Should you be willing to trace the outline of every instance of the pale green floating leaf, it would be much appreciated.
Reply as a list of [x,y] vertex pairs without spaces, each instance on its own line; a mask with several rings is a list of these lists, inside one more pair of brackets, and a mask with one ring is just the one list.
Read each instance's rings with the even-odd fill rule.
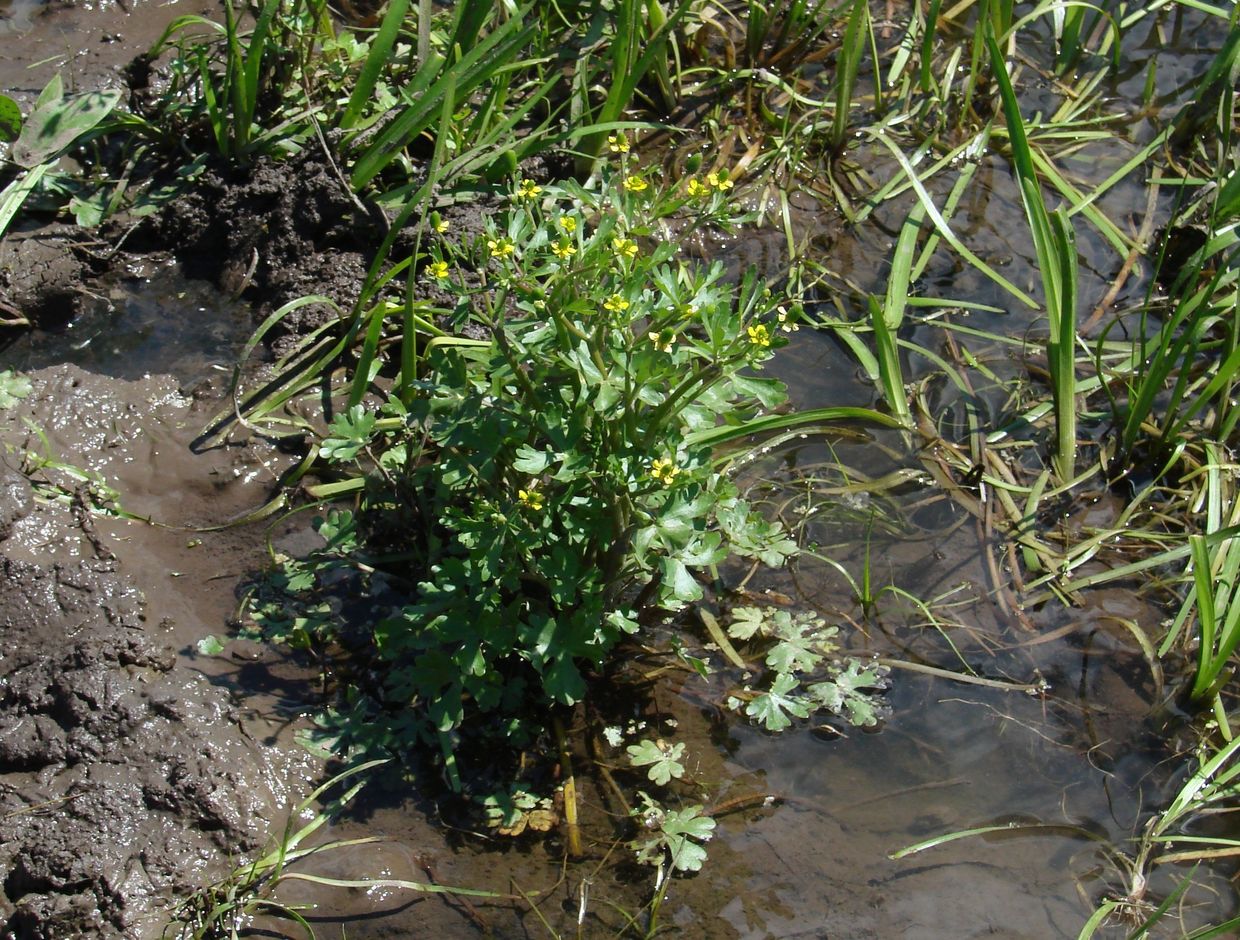
[[225,649],[225,645],[219,638],[214,635],[208,635],[198,640],[196,645],[199,653],[203,655],[210,656],[218,655]]
[[32,390],[32,385],[29,379],[24,376],[13,373],[12,370],[4,370],[0,375],[0,409],[12,408],[19,400],[28,396]]

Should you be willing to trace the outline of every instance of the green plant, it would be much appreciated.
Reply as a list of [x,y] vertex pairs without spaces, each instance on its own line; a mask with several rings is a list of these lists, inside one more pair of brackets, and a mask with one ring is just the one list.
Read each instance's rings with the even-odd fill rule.
[[223,23],[192,14],[176,18],[147,54],[154,59],[172,45],[179,51],[174,83],[165,95],[163,109],[188,125],[204,120],[217,153],[227,159],[245,162],[258,153],[295,146],[294,140],[310,131],[307,111],[284,112],[283,105],[296,101],[298,81],[308,80],[314,69],[311,50],[320,39],[335,36],[322,16],[322,4],[307,0],[265,0],[256,12],[253,28],[245,34],[232,0],[226,0]]
[[857,659],[843,655],[835,640],[839,628],[826,626],[822,618],[812,613],[791,613],[784,610],[753,607],[739,607],[733,610],[728,633],[733,639],[749,642],[759,642],[766,646],[764,663],[773,675],[768,686],[760,691],[747,688],[728,699],[728,706],[760,723],[769,731],[781,731],[790,726],[793,718],[807,718],[812,711],[821,710],[842,716],[856,726],[874,726],[882,709],[875,699],[876,694],[887,687],[886,668],[875,664],[867,666]]
[[784,400],[781,383],[750,374],[781,344],[779,309],[787,301],[749,271],[737,289],[725,283],[721,266],[703,270],[678,256],[673,221],[685,213],[693,224],[728,224],[733,217],[723,174],[665,187],[637,169],[616,137],[616,166],[598,189],[518,182],[509,209],[472,244],[437,243],[422,264],[420,279],[456,297],[451,319],[458,330],[482,328],[487,339],[461,346],[431,338],[410,375],[404,358],[393,396],[379,408],[357,407],[337,419],[318,452],[332,471],[367,483],[362,517],[367,528],[388,529],[396,516],[413,591],[403,610],[373,626],[388,702],[413,705],[422,733],[445,744],[470,712],[518,714],[525,702],[576,702],[584,695],[583,663],[598,668],[621,638],[638,631],[641,611],[647,604],[674,610],[703,596],[695,573],[735,553],[779,565],[795,548],[779,528],[753,511],[712,461],[711,437],[719,424],[735,429]]
[[868,4],[865,0],[853,0],[842,43],[836,72],[835,103],[834,115],[830,133],[831,146],[837,152],[842,148],[848,132],[850,110],[853,100],[855,86],[861,61],[868,49],[867,38],[872,28]]
[[641,826],[650,834],[646,839],[635,842],[634,846],[639,861],[662,868],[666,862],[673,870],[685,872],[699,871],[706,860],[707,853],[703,845],[712,838],[716,824],[713,818],[704,814],[701,805],[687,806],[677,810],[668,810],[644,792],[638,792],[642,804],[633,808],[633,815],[640,820]]
[[18,170],[17,175],[0,190],[0,236],[4,232],[65,151],[87,139],[111,113],[120,99],[120,91],[101,91],[65,97],[61,77],[56,74],[43,89],[30,113],[23,122],[16,102],[0,94],[0,142],[10,142],[7,158]]
[[[640,83],[652,74],[662,97],[661,106],[668,110],[675,104],[668,65],[669,48],[674,47],[675,30],[690,9],[690,0],[679,0],[669,15],[658,0],[618,0],[610,16],[610,36],[582,58],[573,76],[572,114],[574,122],[589,131],[581,140],[577,169],[582,175],[596,169],[608,135],[618,130],[625,111],[632,105]],[[607,76],[605,96],[601,104],[595,104],[592,86],[601,76]],[[606,59],[606,66],[596,65],[597,59]]]
[[1077,414],[1075,362],[1076,343],[1077,253],[1074,233],[1067,212],[1062,207],[1052,214],[1047,212],[1016,96],[994,35],[988,32],[986,38],[993,72],[998,82],[1014,165],[1042,279],[1050,335],[1047,348],[1056,434],[1053,462],[1056,474],[1061,482],[1068,483],[1075,475]]

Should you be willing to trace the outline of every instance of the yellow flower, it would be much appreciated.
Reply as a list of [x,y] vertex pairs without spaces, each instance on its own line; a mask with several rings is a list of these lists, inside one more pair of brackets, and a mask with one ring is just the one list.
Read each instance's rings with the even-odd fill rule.
[[609,135],[607,140],[609,148],[613,153],[627,153],[630,149],[629,141],[624,133],[620,133],[615,135]]
[[695,304],[681,305],[677,310],[677,312],[682,319],[689,319],[697,316],[699,312],[699,308]]
[[489,239],[487,242],[488,249],[492,257],[505,257],[514,253],[514,247],[511,241],[502,237],[494,239]]
[[562,239],[552,246],[552,251],[559,259],[566,260],[576,253],[576,247],[569,239]]
[[544,509],[545,503],[543,495],[535,489],[518,489],[518,499],[522,506],[527,508],[535,512],[540,512]]
[[681,470],[675,463],[673,459],[657,458],[650,463],[650,475],[656,481],[666,486],[671,485]]
[[622,312],[629,309],[630,304],[625,298],[618,294],[613,294],[603,305],[604,309],[610,312]]
[[701,198],[709,194],[710,189],[694,176],[688,180],[687,191],[689,196],[695,198]]
[[450,223],[441,217],[436,217],[433,219],[432,226],[433,230],[438,234],[442,234],[446,232],[450,229]]
[[723,192],[733,187],[733,182],[728,177],[726,171],[717,172],[713,171],[707,174],[706,181],[708,186]]
[[542,188],[536,184],[533,180],[528,179],[524,179],[520,182],[517,194],[520,199],[533,199],[542,193]]
[[761,347],[769,347],[771,344],[771,339],[770,332],[767,326],[762,324],[747,326],[747,333],[750,341],[753,345]]
[[428,269],[431,276],[438,279],[446,279],[449,275],[450,270],[448,264],[443,261],[435,261],[429,265]]
[[613,238],[612,246],[617,256],[629,259],[635,258],[638,252],[638,246],[634,241],[621,237]]
[[649,185],[647,181],[639,176],[635,175],[630,175],[624,179],[623,185],[625,190],[634,193],[640,193],[647,189]]
[[677,337],[675,333],[671,329],[660,331],[651,331],[648,336],[656,350],[663,352],[671,352],[675,345]]
[[572,233],[576,231],[577,227],[577,221],[575,217],[569,216],[563,216],[556,220],[559,228],[566,233]]

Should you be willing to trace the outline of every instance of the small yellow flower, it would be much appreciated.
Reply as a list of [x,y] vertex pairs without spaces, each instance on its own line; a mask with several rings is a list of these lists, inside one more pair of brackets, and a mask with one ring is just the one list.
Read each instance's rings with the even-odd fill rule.
[[659,331],[652,331],[647,335],[655,349],[661,352],[671,352],[675,345],[677,337],[675,333],[669,329]]
[[673,459],[663,458],[657,458],[650,463],[650,475],[656,481],[666,486],[670,486],[681,470],[675,463]]
[[629,141],[624,133],[620,133],[615,135],[609,135],[607,140],[609,148],[613,153],[627,153],[630,149]]
[[767,326],[762,324],[747,326],[747,333],[750,341],[753,345],[761,347],[769,347],[771,344],[771,337],[770,332]]
[[690,319],[696,317],[699,312],[699,308],[693,304],[681,305],[677,310],[677,312],[682,319]]
[[709,187],[716,189],[722,192],[732,188],[734,184],[728,177],[726,171],[717,172],[713,171],[706,175],[706,182]]
[[622,296],[618,294],[613,294],[603,305],[604,309],[612,313],[623,312],[629,309],[630,303]]
[[623,186],[626,191],[634,193],[640,193],[646,190],[649,185],[647,181],[641,177],[636,175],[630,175],[623,181]]
[[518,489],[518,499],[522,506],[536,512],[540,512],[544,509],[545,503],[543,495],[535,489]]
[[573,256],[576,252],[576,247],[569,239],[562,239],[552,245],[552,253],[562,260],[567,260]]
[[491,256],[502,258],[513,254],[515,249],[511,241],[503,237],[487,240],[487,246]]
[[695,198],[702,198],[709,194],[710,189],[694,176],[688,180],[687,188],[688,196]]
[[612,246],[617,256],[631,260],[636,257],[638,250],[638,246],[635,241],[621,237],[613,238]]
[[524,179],[520,182],[517,194],[520,199],[534,199],[542,193],[543,189],[532,180],[528,179]]
[[445,261],[435,261],[429,265],[428,269],[431,276],[437,279],[446,279],[449,275],[450,271],[449,266]]
[[449,222],[441,217],[437,217],[433,222],[432,227],[435,233],[442,234],[448,231],[451,227]]
[[557,224],[562,231],[566,233],[574,233],[577,228],[577,221],[575,217],[569,216],[563,216],[557,219]]

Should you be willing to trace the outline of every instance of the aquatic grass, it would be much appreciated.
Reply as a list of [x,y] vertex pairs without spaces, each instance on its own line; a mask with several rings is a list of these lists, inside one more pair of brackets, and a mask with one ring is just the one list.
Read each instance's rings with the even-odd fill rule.
[[461,55],[445,60],[432,55],[431,60],[420,65],[414,77],[398,93],[402,104],[376,132],[354,141],[350,149],[355,152],[355,161],[349,176],[350,183],[356,192],[366,186],[403,154],[406,146],[433,126],[443,113],[443,104],[450,89],[455,101],[463,100],[481,86],[507,71],[520,66],[522,54],[535,33],[536,25],[525,20],[528,7],[516,12]]
[[[1123,392],[1116,395],[1107,384],[1109,403],[1119,429],[1117,447],[1120,462],[1132,462],[1142,451],[1156,457],[1165,472],[1186,440],[1203,432],[1188,433],[1200,416],[1210,416],[1206,430],[1216,441],[1229,442],[1240,418],[1230,398],[1240,367],[1240,240],[1240,184],[1231,141],[1234,91],[1221,77],[1232,73],[1240,60],[1240,28],[1233,28],[1194,96],[1178,113],[1171,140],[1182,137],[1185,129],[1195,127],[1204,104],[1214,109],[1219,150],[1208,159],[1209,175],[1180,181],[1178,210],[1159,247],[1158,263],[1171,303],[1164,313],[1155,301],[1153,282],[1147,291],[1132,349],[1131,367],[1110,370]],[[1179,270],[1170,270],[1170,237],[1200,211],[1205,215],[1205,231],[1200,246],[1179,262]],[[1194,202],[1187,198],[1188,186],[1200,186],[1203,194]],[[1175,182],[1166,178],[1155,181],[1164,185]],[[1161,324],[1154,318],[1162,311]]]
[[1062,207],[1052,214],[1047,211],[1025,131],[1018,100],[1008,75],[1003,55],[992,33],[986,35],[993,73],[998,83],[1007,128],[1012,159],[1042,278],[1050,336],[1047,347],[1056,434],[1053,463],[1060,482],[1067,482],[1075,476],[1076,448],[1076,342],[1077,254],[1074,233],[1066,212]]
[[831,24],[834,11],[830,9],[827,0],[748,0],[745,12],[745,35],[744,46],[747,65],[792,71],[799,65],[802,54],[819,39]]
[[[231,0],[224,3],[224,23],[194,13],[175,18],[146,54],[153,60],[173,46],[179,51],[170,82],[162,97],[161,108],[167,120],[192,125],[204,123],[218,155],[241,164],[260,154],[298,149],[297,141],[311,133],[311,116],[319,106],[297,97],[298,86],[314,69],[315,49],[323,38],[335,37],[323,3],[316,0],[267,0],[255,10],[253,29],[242,32],[241,17]],[[260,114],[260,104],[268,99],[278,103],[271,114]],[[178,102],[183,95],[191,98],[190,102]]]
[[855,86],[861,62],[869,48],[867,40],[870,27],[869,8],[866,0],[853,0],[836,64],[835,107],[829,138],[832,147],[838,155],[848,134],[850,110],[853,100]]
[[[668,13],[660,6],[648,29],[644,22],[645,0],[618,0],[611,15],[612,34],[606,44],[606,69],[595,63],[604,55],[588,54],[583,56],[573,75],[571,113],[574,124],[580,127],[594,125],[578,144],[577,172],[585,176],[596,170],[609,131],[614,133],[626,110],[632,106],[640,84],[649,75],[659,76],[666,95],[672,94],[666,65],[676,30],[690,10],[692,0],[679,0]],[[592,85],[602,75],[607,75],[606,94],[602,103],[596,106],[592,103]],[[673,106],[675,101],[663,101],[664,108]]]

